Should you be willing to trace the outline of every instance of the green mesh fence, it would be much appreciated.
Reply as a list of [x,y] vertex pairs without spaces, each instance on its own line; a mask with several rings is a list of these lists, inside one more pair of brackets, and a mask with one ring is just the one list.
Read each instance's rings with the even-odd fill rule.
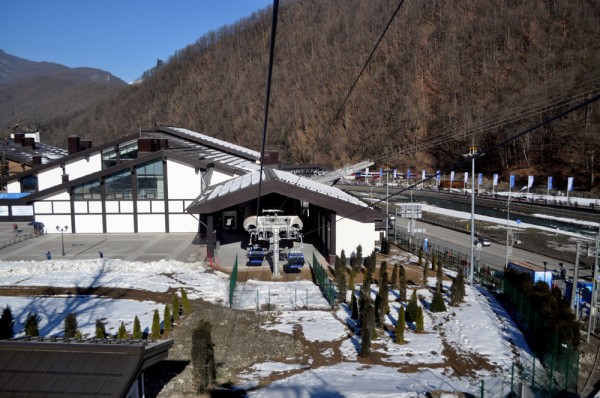
[[317,284],[320,288],[324,296],[327,300],[333,309],[335,302],[335,287],[329,278],[326,271],[317,260],[316,256],[313,252],[313,270]]
[[[486,264],[475,259],[474,270],[474,282],[495,293],[503,293],[506,300],[511,309],[511,315],[525,336],[532,330],[548,330],[548,337],[545,342],[543,358],[527,362],[527,358],[521,357],[521,363],[515,364],[513,374],[493,383],[481,380],[481,397],[501,397],[506,396],[507,390],[515,392],[519,383],[524,385],[537,397],[548,397],[555,396],[562,391],[577,391],[579,364],[579,354],[577,350],[561,342],[557,334],[551,331],[551,325],[546,324],[546,319],[532,306],[531,302],[498,272]],[[468,275],[470,264],[470,255],[429,242],[429,255],[437,255],[438,263],[445,268],[457,271],[462,267],[465,275]],[[423,248],[423,239],[403,232],[397,232],[396,237],[396,244],[405,251],[418,255],[419,248]]]
[[238,258],[236,253],[236,257],[230,279],[229,298],[229,308],[231,308],[233,304],[233,298],[237,281],[238,267]]

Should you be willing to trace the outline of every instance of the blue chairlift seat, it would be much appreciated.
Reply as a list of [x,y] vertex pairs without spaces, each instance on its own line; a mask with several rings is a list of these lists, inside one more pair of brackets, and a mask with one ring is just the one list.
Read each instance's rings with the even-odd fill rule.
[[266,254],[262,247],[258,246],[259,245],[254,245],[247,250],[247,261],[246,265],[249,266],[261,266]]
[[302,268],[305,262],[304,256],[302,252],[300,251],[290,251],[287,255],[287,260],[289,268],[298,269]]

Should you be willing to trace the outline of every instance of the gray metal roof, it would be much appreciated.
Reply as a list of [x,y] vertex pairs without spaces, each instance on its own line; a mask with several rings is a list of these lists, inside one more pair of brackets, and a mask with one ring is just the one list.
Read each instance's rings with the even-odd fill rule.
[[[382,219],[383,215],[371,208],[359,199],[335,187],[331,186],[281,170],[265,167],[262,176],[261,196],[272,193],[276,193],[296,199],[305,201],[334,211],[341,216],[364,222],[371,222]],[[208,187],[188,208],[187,213],[212,213],[248,201],[256,199],[258,194],[259,172],[254,172]]]
[[13,139],[9,139],[0,143],[0,152],[9,160],[20,163],[29,165],[33,165],[33,155],[41,155],[42,164],[46,164],[68,155],[67,151],[63,149],[49,145],[44,144],[37,142],[35,144],[35,149],[15,143]]
[[0,396],[21,397],[54,396],[93,397],[103,396],[110,397],[120,397],[126,394],[142,370],[166,358],[169,349],[173,344],[172,340],[150,342],[143,340],[87,340],[37,339],[29,341],[22,340],[0,340]]

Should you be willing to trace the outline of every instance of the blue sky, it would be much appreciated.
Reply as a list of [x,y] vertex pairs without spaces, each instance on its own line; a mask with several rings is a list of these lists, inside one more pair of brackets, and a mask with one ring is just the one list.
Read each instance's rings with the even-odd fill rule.
[[103,69],[128,82],[140,77],[144,71],[154,66],[158,58],[165,61],[176,51],[194,42],[205,33],[233,23],[244,17],[273,4],[271,0],[64,0],[0,0],[0,13],[3,17],[0,26],[0,49],[12,55],[30,60],[54,62],[71,67],[93,67]]

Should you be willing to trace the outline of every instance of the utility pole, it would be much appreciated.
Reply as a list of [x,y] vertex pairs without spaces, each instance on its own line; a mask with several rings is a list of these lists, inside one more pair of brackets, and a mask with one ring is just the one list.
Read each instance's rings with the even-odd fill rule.
[[473,285],[474,273],[474,252],[475,230],[475,189],[474,191],[475,183],[475,155],[477,155],[477,148],[473,145],[469,150],[469,154],[465,155],[471,157],[472,168],[471,175],[472,173],[471,194],[471,231],[470,254],[470,265],[469,280],[469,284]]
[[592,295],[590,305],[590,312],[588,322],[587,338],[586,340],[589,344],[590,340],[590,335],[593,330],[595,330],[596,324],[596,313],[597,299],[598,279],[599,275],[598,262],[598,255],[600,236],[600,229],[595,240],[595,254],[594,269],[592,275]]

